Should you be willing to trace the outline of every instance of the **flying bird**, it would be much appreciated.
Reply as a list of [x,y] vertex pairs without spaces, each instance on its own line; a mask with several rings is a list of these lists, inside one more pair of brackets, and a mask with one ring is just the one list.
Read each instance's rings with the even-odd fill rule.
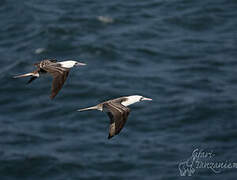
[[72,60],[70,60],[58,62],[57,60],[53,59],[45,59],[38,63],[34,64],[34,65],[36,68],[37,69],[32,72],[16,76],[14,76],[14,78],[31,77],[27,84],[31,83],[33,81],[43,74],[48,74],[48,73],[53,76],[53,80],[52,85],[51,94],[50,98],[53,99],[58,93],[62,87],[68,76],[71,67],[86,65],[87,64],[79,62]]
[[124,126],[127,120],[130,110],[127,106],[128,106],[137,102],[144,101],[149,101],[153,100],[151,98],[147,98],[139,95],[134,95],[130,96],[122,97],[111,100],[106,101],[99,104],[98,105],[82,109],[79,109],[78,111],[95,110],[106,112],[110,119],[110,123],[108,139],[109,139],[116,135],[120,133],[120,132]]

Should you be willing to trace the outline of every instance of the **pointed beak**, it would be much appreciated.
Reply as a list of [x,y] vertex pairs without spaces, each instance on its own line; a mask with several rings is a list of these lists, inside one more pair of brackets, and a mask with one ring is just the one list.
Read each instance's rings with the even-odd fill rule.
[[146,100],[144,101],[152,101],[152,99],[150,98],[143,97],[142,100],[142,101]]
[[76,66],[85,66],[87,64],[79,62],[78,62],[77,61]]

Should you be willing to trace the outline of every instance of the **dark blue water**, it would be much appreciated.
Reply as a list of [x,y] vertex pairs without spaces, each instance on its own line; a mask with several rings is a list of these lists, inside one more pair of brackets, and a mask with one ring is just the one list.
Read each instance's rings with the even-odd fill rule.
[[[60,0],[51,1],[31,0],[20,1],[14,0],[0,0],[0,106],[0,180],[20,179],[25,180],[36,180],[113,179],[117,180],[126,179],[156,180],[161,179],[182,179],[178,167],[179,163],[188,159],[196,148],[214,152],[216,156],[212,161],[237,162],[237,61],[237,0],[210,0],[196,1],[184,0],[94,1]],[[29,85],[24,84],[28,79],[13,79],[12,76],[33,70],[32,64],[45,58],[55,58],[59,60],[74,59],[87,63],[86,67],[73,68],[64,87],[53,101],[49,99],[51,84],[51,77],[41,78]],[[108,116],[98,111],[93,111],[80,113],[75,110],[110,99],[132,94],[138,94],[153,98],[152,104],[144,102],[132,105],[127,124],[120,134],[109,140],[107,139],[109,123]],[[237,175],[237,168],[223,169],[218,175],[209,169],[196,169],[191,179],[235,179]]]

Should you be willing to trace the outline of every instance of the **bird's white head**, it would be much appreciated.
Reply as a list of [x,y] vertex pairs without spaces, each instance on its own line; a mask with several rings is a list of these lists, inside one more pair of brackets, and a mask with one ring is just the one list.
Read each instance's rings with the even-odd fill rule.
[[127,98],[127,100],[122,102],[121,104],[125,106],[128,106],[137,102],[144,101],[152,101],[152,99],[151,98],[147,98],[139,95],[131,95],[133,96],[129,96],[125,97]]
[[83,66],[87,64],[76,61],[72,60],[68,60],[66,61],[58,62],[63,66],[61,67],[67,68],[71,68],[77,66]]

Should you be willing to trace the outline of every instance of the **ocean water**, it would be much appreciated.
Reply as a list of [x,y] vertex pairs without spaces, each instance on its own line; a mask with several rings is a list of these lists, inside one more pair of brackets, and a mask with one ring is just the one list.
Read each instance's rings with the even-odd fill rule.
[[[99,1],[57,0],[53,1],[27,0],[22,1],[12,0],[0,0],[0,106],[0,180],[77,180],[86,179],[104,180],[139,179],[143,180],[182,179],[180,172],[180,164],[190,158],[194,150],[214,153],[211,158],[203,158],[202,162],[237,162],[237,58],[237,0],[175,0]],[[63,88],[54,100],[50,100],[51,77],[43,77],[26,86],[27,79],[13,79],[12,76],[33,70],[33,64],[45,58],[55,58],[59,60],[74,59],[87,63],[88,66],[73,68]],[[153,99],[153,101],[138,103],[131,106],[131,112],[124,128],[119,135],[107,140],[109,123],[107,115],[98,111],[79,112],[75,110],[97,104],[105,100],[133,94],[139,94]],[[218,173],[209,168],[195,168],[196,160],[191,164],[186,163],[186,169],[193,170],[190,179],[236,179],[237,168],[224,168]]]

